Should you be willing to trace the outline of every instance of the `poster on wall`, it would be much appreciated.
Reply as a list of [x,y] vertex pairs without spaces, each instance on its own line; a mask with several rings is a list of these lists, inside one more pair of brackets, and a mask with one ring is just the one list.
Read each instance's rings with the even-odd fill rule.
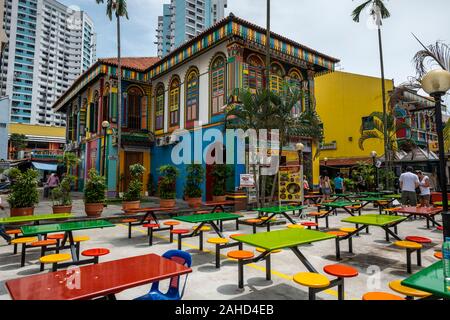
[[243,188],[255,188],[254,174],[240,174],[240,187]]
[[301,166],[287,166],[285,167],[280,167],[279,172],[279,203],[286,202],[296,202],[301,201]]

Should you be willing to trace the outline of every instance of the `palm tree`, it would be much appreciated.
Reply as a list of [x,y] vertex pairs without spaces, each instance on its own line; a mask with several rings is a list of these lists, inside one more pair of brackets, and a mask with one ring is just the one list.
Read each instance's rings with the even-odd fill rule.
[[384,63],[383,54],[382,39],[381,32],[382,20],[390,17],[390,13],[385,4],[385,0],[368,0],[356,7],[352,13],[353,20],[358,23],[360,21],[360,17],[363,10],[370,8],[370,14],[376,22],[378,29],[379,52],[380,56],[381,77],[382,85],[383,118],[383,123],[384,127],[383,129],[384,145],[385,157],[388,169],[390,169],[392,164],[389,150],[388,146],[389,146],[387,127],[388,122],[387,115],[386,93],[385,84]]
[[[115,14],[117,23],[117,52],[118,64],[117,68],[118,84],[118,97],[117,101],[118,119],[118,148],[117,169],[120,174],[120,163],[121,140],[122,114],[121,106],[122,92],[122,79],[121,56],[121,47],[120,24],[120,18],[125,17],[129,20],[127,9],[127,0],[106,0],[106,13],[111,21],[113,17],[113,13]],[[117,196],[119,195],[120,189],[120,183],[118,182],[116,186],[117,190]],[[95,0],[99,4],[103,4],[105,0]],[[121,176],[119,174],[116,176]]]

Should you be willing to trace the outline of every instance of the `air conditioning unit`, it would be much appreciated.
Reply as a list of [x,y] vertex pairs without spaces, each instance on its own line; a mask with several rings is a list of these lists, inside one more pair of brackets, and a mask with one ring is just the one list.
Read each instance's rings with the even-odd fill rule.
[[178,135],[174,134],[173,135],[167,136],[167,140],[166,140],[168,145],[172,145],[178,143],[180,141],[180,137]]
[[156,146],[160,147],[166,145],[166,139],[163,137],[159,137],[161,138],[157,138],[156,141]]

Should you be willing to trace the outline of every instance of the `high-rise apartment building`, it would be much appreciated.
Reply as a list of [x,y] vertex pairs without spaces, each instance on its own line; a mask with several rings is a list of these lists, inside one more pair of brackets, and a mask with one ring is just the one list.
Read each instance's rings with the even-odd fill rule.
[[9,39],[9,43],[5,50],[1,68],[0,84],[1,94],[10,97],[10,106],[11,122],[30,124],[64,126],[65,121],[64,115],[54,114],[51,108],[53,104],[69,87],[78,76],[89,68],[96,58],[96,42],[94,24],[85,12],[64,5],[54,0],[5,0],[4,28]]
[[171,4],[163,4],[163,15],[158,17],[157,40],[156,42],[158,51],[158,57],[164,56],[185,42],[193,38],[217,22],[225,16],[225,8],[227,8],[227,0],[171,0]]

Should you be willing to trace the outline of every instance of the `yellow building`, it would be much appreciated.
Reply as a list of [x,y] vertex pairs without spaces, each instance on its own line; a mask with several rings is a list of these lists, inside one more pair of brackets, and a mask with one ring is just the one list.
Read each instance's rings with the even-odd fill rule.
[[[370,153],[375,150],[380,157],[384,154],[383,141],[373,139],[367,140],[364,144],[364,150],[360,149],[358,142],[360,137],[360,130],[364,121],[371,121],[369,115],[373,112],[382,112],[381,78],[336,71],[316,78],[316,98],[317,110],[324,124],[324,141],[320,155],[321,165],[336,167],[350,167],[361,161],[371,161]],[[386,80],[386,99],[390,98],[388,92],[392,90],[394,86],[393,80]],[[324,158],[328,158],[326,165]],[[389,100],[386,105],[389,109]]]

